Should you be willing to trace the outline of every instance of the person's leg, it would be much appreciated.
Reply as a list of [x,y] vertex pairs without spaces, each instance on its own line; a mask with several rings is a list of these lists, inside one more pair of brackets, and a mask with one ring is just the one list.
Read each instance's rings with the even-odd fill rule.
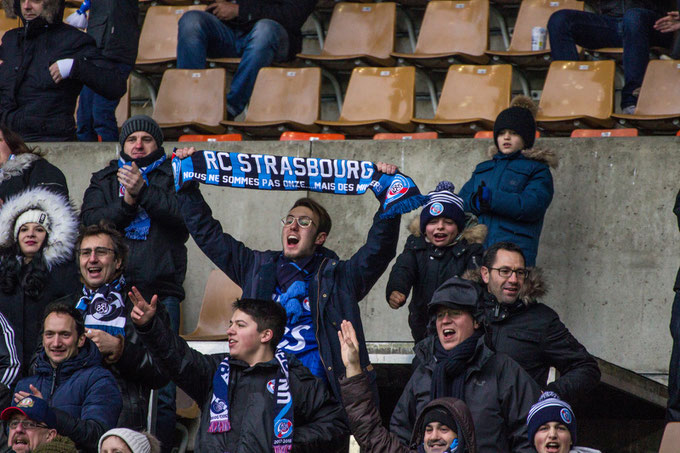
[[668,421],[680,421],[680,291],[676,292],[672,308],[670,327],[671,336],[673,341],[672,346],[672,353],[669,368],[669,377],[668,388],[669,396],[666,416]]
[[551,15],[547,26],[551,50],[551,56],[554,61],[574,61],[578,59],[577,45],[587,48],[620,47],[622,43],[619,27],[619,20],[611,17],[588,12],[572,10],[560,10]]
[[178,26],[177,69],[204,69],[206,65],[206,60],[208,56],[215,58],[224,57],[237,57],[234,31],[215,16],[207,12],[201,11],[188,11],[180,18]]
[[77,115],[77,129],[76,134],[79,141],[88,142],[97,141],[97,135],[93,126],[93,106],[95,93],[91,89],[83,85],[78,102]]
[[262,19],[257,22],[250,32],[241,36],[237,40],[237,49],[242,58],[231,83],[230,91],[227,97],[228,108],[230,115],[236,116],[243,111],[250,98],[259,69],[267,66],[274,62],[285,61],[288,54],[289,42],[286,30],[277,22],[267,19]]
[[[162,444],[162,453],[170,453],[173,447],[176,418],[176,385],[171,381],[168,385],[159,390],[158,397],[158,405],[156,431],[158,437]],[[166,297],[161,302],[165,307],[170,317],[172,329],[175,333],[179,333],[180,315],[180,300],[176,297]]]
[[[93,97],[92,112],[93,127],[96,135],[100,136],[103,142],[118,142],[119,135],[117,121],[115,113],[117,107],[120,101],[120,98],[114,100],[108,99],[95,93]],[[127,79],[132,69],[132,65],[118,63],[115,68],[123,78]]]

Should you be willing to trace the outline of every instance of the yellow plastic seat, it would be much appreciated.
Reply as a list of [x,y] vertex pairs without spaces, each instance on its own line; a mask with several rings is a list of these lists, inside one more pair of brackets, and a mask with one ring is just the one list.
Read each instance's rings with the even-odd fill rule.
[[419,66],[445,68],[456,61],[467,63],[484,64],[489,60],[485,52],[488,46],[488,30],[489,4],[488,0],[472,0],[458,1],[443,0],[429,2],[423,19],[414,54],[392,52],[393,57],[398,58],[400,64],[405,61]]
[[123,123],[131,116],[131,103],[130,99],[131,81],[131,76],[127,78],[126,91],[124,95],[120,100],[115,112],[118,128],[122,127]]
[[324,129],[337,130],[348,135],[371,136],[378,132],[412,132],[415,126],[411,121],[414,110],[415,67],[378,68],[362,67],[354,69],[351,76],[340,116],[337,121],[317,121]]
[[20,26],[19,18],[11,18],[7,17],[4,9],[0,7],[0,42],[5,32]]
[[660,447],[659,453],[678,453],[678,446],[680,446],[680,422],[670,422],[666,424]]
[[242,137],[241,134],[220,134],[216,135],[212,134],[186,134],[178,137],[178,142],[211,142],[234,141],[242,141]]
[[391,66],[395,63],[390,54],[394,49],[394,44],[396,17],[396,4],[391,2],[379,3],[350,3],[340,2],[335,5],[322,51],[320,55],[298,54],[298,58],[303,59],[308,64],[317,64],[339,69],[350,68],[359,64],[366,64],[372,66]]
[[221,124],[231,130],[238,130],[251,135],[278,137],[284,130],[292,130],[310,132],[315,132],[320,129],[314,122],[319,118],[321,79],[321,71],[319,67],[309,68],[273,68],[269,67],[260,69],[254,87],[244,121],[240,122],[232,121],[222,121]]
[[537,124],[540,129],[559,133],[570,132],[575,129],[582,128],[613,128],[614,122],[611,117],[614,104],[614,89],[615,63],[612,59],[604,61],[556,61],[551,64],[545,81],[536,119]]
[[420,119],[414,118],[413,122],[427,127],[443,134],[458,135],[471,135],[482,129],[493,129],[493,124],[498,114],[509,105],[511,95],[512,69],[510,65],[479,66],[473,65],[452,65],[449,69],[443,87],[437,110],[433,119]]
[[671,132],[675,133],[680,127],[680,93],[678,89],[678,83],[680,79],[680,60],[653,60],[649,62],[641,88],[635,113],[631,115],[617,114],[612,115],[621,125],[632,126],[646,130]]
[[306,141],[329,140],[345,140],[345,136],[343,134],[323,133],[311,133],[301,132],[287,131],[282,133],[279,139],[281,141]]

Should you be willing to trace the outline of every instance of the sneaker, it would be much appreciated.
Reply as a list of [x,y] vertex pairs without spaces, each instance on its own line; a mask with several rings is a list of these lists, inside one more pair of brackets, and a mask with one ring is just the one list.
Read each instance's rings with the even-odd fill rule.
[[629,115],[633,115],[635,112],[636,106],[634,105],[628,105],[630,106],[623,107],[622,110],[622,114]]

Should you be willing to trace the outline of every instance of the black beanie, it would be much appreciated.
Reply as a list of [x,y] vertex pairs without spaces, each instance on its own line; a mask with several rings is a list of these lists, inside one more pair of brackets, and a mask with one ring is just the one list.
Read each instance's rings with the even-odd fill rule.
[[420,227],[421,233],[425,234],[425,227],[433,218],[442,217],[452,219],[457,225],[459,234],[464,230],[466,223],[465,214],[463,208],[463,198],[454,193],[455,187],[450,181],[441,181],[434,190],[427,195],[428,199],[420,214]]
[[422,428],[423,433],[428,424],[434,422],[438,422],[441,424],[446,426],[453,431],[458,435],[458,427],[454,419],[447,410],[441,407],[435,407],[428,410],[423,417]]
[[524,143],[524,149],[529,149],[533,147],[535,141],[536,129],[536,124],[532,112],[524,107],[514,106],[502,111],[498,116],[494,124],[494,144],[498,149],[498,137],[503,130],[511,130],[518,134],[522,139]]
[[149,133],[154,139],[158,148],[162,147],[163,143],[163,134],[161,129],[154,119],[146,115],[136,115],[126,120],[121,129],[119,137],[119,142],[122,148],[128,136],[135,132],[143,131]]

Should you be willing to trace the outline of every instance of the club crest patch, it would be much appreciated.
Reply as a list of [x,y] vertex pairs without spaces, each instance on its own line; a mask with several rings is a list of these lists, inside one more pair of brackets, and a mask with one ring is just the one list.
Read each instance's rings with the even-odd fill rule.
[[434,216],[438,216],[442,213],[444,209],[442,204],[438,202],[434,202],[430,207],[429,211],[430,215]]
[[284,439],[291,436],[293,430],[293,426],[291,421],[285,418],[283,418],[277,422],[275,428],[276,437],[280,439]]
[[221,399],[217,398],[212,402],[211,407],[211,411],[216,414],[219,414],[227,410],[227,404]]
[[560,412],[560,416],[565,423],[567,424],[571,424],[572,420],[572,417],[570,412],[565,408],[562,408]]
[[275,380],[273,379],[271,380],[269,380],[266,385],[267,390],[272,394],[274,394],[275,388]]

